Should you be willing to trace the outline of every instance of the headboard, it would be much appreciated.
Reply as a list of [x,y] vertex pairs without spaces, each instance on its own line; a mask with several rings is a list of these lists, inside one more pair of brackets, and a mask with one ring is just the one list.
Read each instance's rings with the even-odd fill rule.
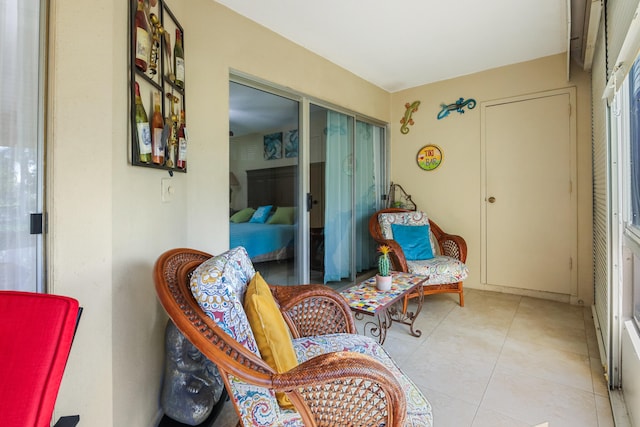
[[247,170],[247,206],[255,208],[265,205],[282,206],[296,206],[295,202],[296,198],[296,180],[298,169],[296,164],[291,166],[287,166],[263,169]]

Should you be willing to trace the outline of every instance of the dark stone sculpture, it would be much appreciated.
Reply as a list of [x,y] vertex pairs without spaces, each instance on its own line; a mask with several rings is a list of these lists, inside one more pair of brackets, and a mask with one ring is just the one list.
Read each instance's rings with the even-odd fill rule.
[[165,373],[161,398],[161,405],[166,415],[175,420],[185,424],[194,426],[203,423],[209,416],[221,397],[224,386],[217,367],[189,342],[175,326],[170,319],[167,324],[165,336],[165,349],[166,353],[165,368]]

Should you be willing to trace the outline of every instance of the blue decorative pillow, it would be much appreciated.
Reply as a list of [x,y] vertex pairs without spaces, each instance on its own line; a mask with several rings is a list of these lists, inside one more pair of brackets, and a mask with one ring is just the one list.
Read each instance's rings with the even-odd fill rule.
[[272,208],[272,205],[267,205],[265,206],[260,206],[255,212],[251,218],[249,222],[252,223],[265,223],[269,216],[270,212]]
[[399,244],[403,251],[406,260],[423,260],[430,259],[434,257],[430,241],[430,228],[428,224],[415,226],[407,225],[391,224],[393,239]]

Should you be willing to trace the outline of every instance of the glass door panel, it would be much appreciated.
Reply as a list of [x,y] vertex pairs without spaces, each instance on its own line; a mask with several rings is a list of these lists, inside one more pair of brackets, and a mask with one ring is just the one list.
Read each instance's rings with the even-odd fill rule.
[[[323,233],[324,237],[323,278],[324,283],[347,281],[352,282],[355,278],[353,263],[355,249],[353,244],[354,226],[354,212],[352,208],[354,185],[354,158],[353,154],[354,140],[354,118],[325,108],[326,124],[323,131],[325,141],[324,154],[324,216]],[[316,107],[321,111],[323,107]]]
[[42,234],[31,234],[31,215],[42,212],[43,167],[42,152],[42,68],[41,0],[3,0],[0,4],[0,90],[3,99],[0,105],[0,290],[10,289],[35,292],[44,290],[42,248]]
[[299,261],[296,256],[299,230],[297,221],[300,204],[298,199],[299,165],[299,102],[295,100],[234,82],[230,82],[230,136],[229,140],[230,200],[230,248],[241,246],[245,247],[255,267],[270,284],[299,284]]
[[383,175],[384,167],[383,163],[384,155],[384,128],[357,120],[356,125],[355,152],[355,201],[354,205],[356,230],[355,237],[356,254],[355,267],[358,274],[376,268],[377,256],[377,246],[369,232],[368,223],[372,214],[381,208],[382,195],[385,189]]

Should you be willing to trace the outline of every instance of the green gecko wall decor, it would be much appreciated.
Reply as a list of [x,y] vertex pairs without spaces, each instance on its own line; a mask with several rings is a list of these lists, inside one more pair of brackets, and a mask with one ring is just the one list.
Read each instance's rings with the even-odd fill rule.
[[412,103],[406,103],[405,105],[406,111],[404,117],[400,120],[401,126],[400,130],[402,134],[407,134],[410,130],[408,126],[415,124],[411,116],[414,112],[418,111],[418,106],[420,105],[420,101],[415,101]]

